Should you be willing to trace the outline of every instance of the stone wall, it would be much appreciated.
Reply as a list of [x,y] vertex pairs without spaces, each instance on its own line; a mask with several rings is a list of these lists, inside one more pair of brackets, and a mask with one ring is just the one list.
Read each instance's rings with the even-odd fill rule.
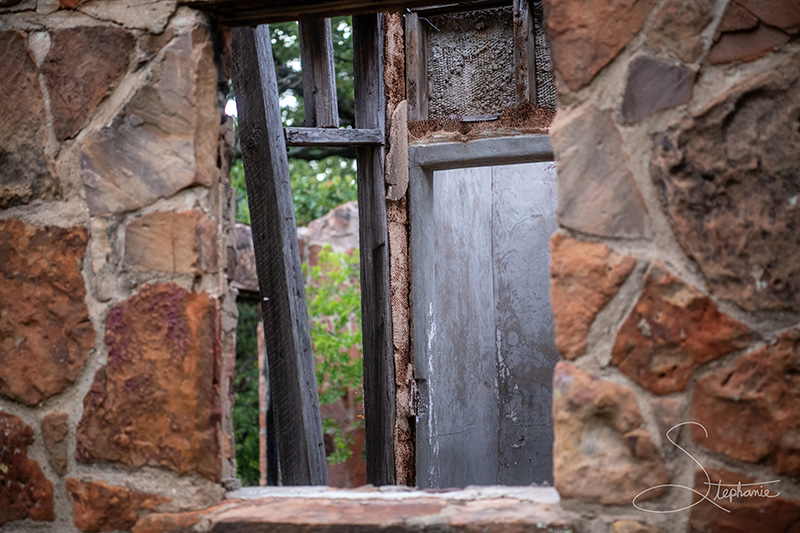
[[[800,41],[800,7],[794,1],[630,0],[598,1],[549,0],[544,2],[561,105],[550,131],[559,173],[559,230],[552,240],[552,295],[559,349],[563,356],[554,377],[555,482],[564,506],[583,514],[587,531],[786,531],[800,525],[800,358],[800,205]],[[671,427],[686,420],[703,424],[679,427],[669,435],[705,467],[714,483],[781,480],[771,493],[777,498],[744,498],[719,501],[731,515],[704,501],[689,510],[661,515],[635,510],[631,500],[648,487],[671,482],[707,493],[704,471],[665,437]],[[694,502],[691,490],[674,488],[644,494],[636,503],[651,509],[678,509]]]
[[233,247],[232,196],[228,178],[233,128],[220,112],[226,83],[223,38],[206,18],[171,1],[0,0],[0,77],[2,85],[0,136],[0,531],[93,531],[130,528],[144,511],[176,511],[215,504],[223,497],[222,481],[235,476],[229,398],[236,313],[226,271]]

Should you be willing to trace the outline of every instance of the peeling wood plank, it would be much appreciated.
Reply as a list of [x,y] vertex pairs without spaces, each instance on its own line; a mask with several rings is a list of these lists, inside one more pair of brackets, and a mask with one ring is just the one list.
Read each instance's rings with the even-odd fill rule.
[[513,0],[514,26],[514,51],[516,96],[518,105],[527,102],[537,104],[537,95],[535,57],[534,21],[529,0]]
[[256,264],[265,330],[265,335],[282,479],[285,485],[327,485],[327,469],[303,282],[289,180],[289,174],[268,25],[255,28],[236,28],[233,32],[233,78],[237,99],[246,184],[250,207]]
[[[395,484],[394,456],[395,390],[389,276],[388,238],[384,180],[384,148],[379,146],[357,148],[357,158],[362,305],[365,422],[366,428],[367,482],[376,485]],[[355,103],[355,120],[357,128],[385,130],[385,102],[383,78],[383,33],[380,15],[353,16]]]
[[290,146],[333,146],[337,147],[348,146],[379,145],[384,144],[384,132],[379,129],[341,129],[305,128],[285,127],[286,144]]
[[338,105],[335,78],[331,22],[329,18],[305,18],[300,20],[298,25],[303,79],[303,98],[306,126],[324,128],[339,128]]
[[406,94],[408,102],[408,121],[422,121],[428,119],[428,93],[427,66],[425,51],[427,47],[425,29],[421,26],[420,17],[416,14],[407,14],[405,18],[406,58]]

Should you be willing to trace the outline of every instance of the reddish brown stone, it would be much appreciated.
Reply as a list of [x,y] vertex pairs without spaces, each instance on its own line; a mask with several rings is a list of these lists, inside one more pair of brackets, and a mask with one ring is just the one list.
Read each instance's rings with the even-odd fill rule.
[[174,514],[153,514],[141,519],[133,529],[133,533],[186,533],[199,530],[229,533],[249,531],[302,532],[318,532],[351,531],[356,532],[389,531],[395,532],[444,531],[455,533],[522,533],[532,531],[566,532],[574,530],[574,518],[553,505],[548,505],[511,497],[480,498],[473,500],[437,498],[420,492],[407,493],[401,500],[378,499],[365,490],[361,498],[336,498],[336,491],[331,491],[324,497],[307,498],[297,497],[267,497],[256,500],[236,501],[197,512]]
[[67,478],[66,486],[72,498],[73,504],[73,521],[76,527],[82,531],[91,532],[118,530],[130,530],[144,511],[151,510],[164,503],[169,503],[171,499],[151,494],[133,491],[126,488],[110,485],[103,482],[87,482],[74,478]]
[[67,413],[60,412],[50,414],[44,417],[41,423],[41,427],[45,445],[50,455],[50,462],[54,469],[59,475],[63,475],[66,471],[67,463],[67,451],[68,417]]
[[[554,472],[555,486],[562,498],[573,498],[610,505],[628,505],[637,494],[648,488],[669,482],[670,478],[663,461],[645,428],[634,392],[625,386],[595,379],[587,373],[565,362],[559,362],[555,369],[553,388],[554,401],[553,408],[555,438],[554,447]],[[658,491],[650,491],[638,499],[643,500],[658,496]]]
[[755,29],[759,23],[759,19],[749,11],[741,6],[739,3],[734,0],[729,4],[717,30],[718,34],[724,33]]
[[42,67],[50,97],[54,128],[57,139],[62,141],[73,136],[77,133],[123,71],[128,61],[128,57],[134,46],[134,38],[128,31],[112,26],[83,26],[52,31],[52,45]]
[[797,33],[800,28],[800,4],[795,0],[734,0],[732,4],[738,4],[761,20],[765,24],[788,31],[792,33]]
[[[795,532],[800,530],[800,502],[783,497],[750,496],[732,499],[716,499],[718,486],[714,485],[707,497],[731,512],[726,512],[707,501],[703,501],[691,509],[688,531],[692,533],[741,533],[764,532]],[[712,483],[737,484],[753,483],[757,481],[768,481],[774,478],[755,480],[733,472],[706,468]],[[695,490],[704,495],[708,492],[707,478],[703,471],[697,471],[695,478]],[[786,481],[776,484],[762,485],[773,496],[782,491],[781,487]],[[750,487],[742,487],[742,490],[757,488],[761,485]],[[693,503],[700,499],[700,495],[695,495]]]
[[595,317],[611,300],[637,263],[634,258],[618,254],[603,244],[582,242],[556,233],[551,240],[551,292],[553,311],[555,321],[556,347],[566,359],[574,359],[586,352],[587,336]]
[[800,31],[800,4],[792,0],[733,0],[729,5],[718,28],[714,44],[709,52],[708,60],[713,64],[720,64],[735,61],[752,61],[766,54],[773,48],[787,42]]
[[163,50],[163,56],[150,75],[146,84],[138,90],[111,124],[85,138],[82,145],[81,166],[90,214],[121,213],[145,206],[195,184],[210,185],[218,175],[216,165],[220,115],[217,105],[217,78],[212,45],[206,29],[198,29],[177,37]]
[[755,30],[739,32],[723,33],[709,51],[708,60],[713,64],[723,64],[738,60],[745,62],[752,61],[765,55],[774,48],[789,41],[791,36],[779,30],[760,24]]
[[0,78],[3,82],[4,98],[0,99],[0,192],[0,209],[28,203],[35,199],[52,199],[59,191],[54,169],[45,154],[47,135],[44,100],[39,84],[37,70],[27,46],[27,36],[24,32],[12,30],[0,32]]
[[797,178],[800,173],[800,130],[797,120],[800,109],[800,54],[796,53],[780,65],[732,89],[692,116],[678,120],[664,133],[655,137],[655,153],[649,169],[680,245],[697,262],[714,294],[749,310],[789,308],[800,309],[800,204],[800,182]]
[[692,408],[692,419],[704,425],[709,434],[707,439],[701,428],[693,427],[692,438],[700,445],[743,461],[768,464],[777,472],[796,476],[800,475],[800,418],[797,414],[800,403],[800,330],[790,330],[768,345],[737,359],[732,368],[724,368],[697,381]]
[[671,55],[687,63],[695,61],[699,56],[703,49],[702,33],[712,19],[712,12],[713,3],[709,0],[668,0],[659,10],[655,17],[655,21],[648,34],[647,41],[648,47],[658,52]]
[[30,405],[35,405],[64,389],[76,379],[82,368],[88,351],[94,344],[95,336],[85,301],[86,293],[80,267],[87,241],[86,229],[79,227],[68,229],[31,226],[16,219],[0,220],[0,394]]
[[187,533],[193,531],[195,525],[211,516],[218,514],[221,511],[229,508],[239,503],[242,500],[230,500],[222,504],[205,509],[200,510],[177,513],[150,514],[142,518],[136,523],[132,529],[132,533]]
[[38,521],[53,521],[53,485],[44,475],[38,463],[27,456],[27,449],[34,441],[32,429],[18,417],[0,412],[0,526],[6,523],[29,518]]
[[172,284],[146,286],[137,295],[110,309],[106,323],[105,342],[108,348],[108,364],[96,372],[93,385],[84,400],[84,411],[77,430],[77,459],[85,463],[104,460],[119,462],[136,467],[144,465],[161,466],[183,473],[195,471],[214,480],[220,479],[220,450],[217,435],[220,414],[218,377],[220,362],[219,325],[215,302],[204,294],[190,293]]
[[750,339],[750,333],[745,325],[720,312],[714,303],[696,289],[687,285],[667,272],[659,263],[653,263],[646,274],[643,292],[628,318],[619,331],[612,352],[612,363],[639,384],[656,394],[663,395],[684,390],[695,368],[700,365],[746,347]]
[[628,77],[622,104],[622,113],[626,123],[634,123],[661,110],[681,105],[687,103],[691,100],[695,74],[692,70],[682,66],[678,66],[660,59],[639,56],[629,64]]
[[622,139],[614,123],[611,110],[600,110],[589,103],[568,113],[560,112],[550,130],[550,136],[556,156],[559,185],[558,218],[561,225],[584,233],[606,237],[638,238],[645,236],[647,225],[647,210],[627,164],[627,158],[622,147]]
[[81,4],[83,0],[59,0],[60,7],[64,9],[74,9],[76,8]]
[[576,91],[588,84],[600,70],[613,60],[616,56],[640,30],[645,20],[655,4],[654,0],[545,0],[544,5],[548,33],[551,46],[554,69],[556,73],[560,91],[566,92],[566,88],[572,91]]
[[203,273],[215,271],[217,266],[217,226],[200,211],[191,211],[182,213],[166,212],[157,212],[145,215],[132,221],[126,228],[124,263],[126,267],[138,270],[153,270],[165,272]]

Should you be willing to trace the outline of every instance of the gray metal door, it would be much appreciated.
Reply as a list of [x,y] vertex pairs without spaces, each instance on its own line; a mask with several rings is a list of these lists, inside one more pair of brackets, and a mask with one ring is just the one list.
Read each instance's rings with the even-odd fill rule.
[[[428,278],[416,294],[426,300],[422,330],[415,328],[415,370],[420,390],[420,406],[417,424],[417,484],[422,487],[456,487],[492,484],[522,485],[552,481],[552,447],[551,380],[557,357],[549,285],[549,239],[556,226],[557,185],[554,163],[545,162],[430,171],[422,174],[429,198],[418,207],[428,210],[427,216],[418,210],[411,223],[428,223],[427,246],[416,247],[412,236],[416,283],[424,273]],[[414,249],[430,255],[417,267],[418,256]],[[415,299],[415,321],[422,310]]]

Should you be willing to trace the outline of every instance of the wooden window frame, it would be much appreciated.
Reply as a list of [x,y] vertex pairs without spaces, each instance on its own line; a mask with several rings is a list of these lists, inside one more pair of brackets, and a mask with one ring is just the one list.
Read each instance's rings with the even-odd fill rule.
[[[428,397],[429,361],[436,350],[434,316],[430,311],[437,308],[435,292],[435,239],[433,179],[434,171],[474,167],[553,161],[554,156],[548,135],[521,135],[510,137],[500,137],[474,140],[465,143],[455,142],[412,145],[409,151],[410,174],[409,179],[411,240],[410,246],[413,259],[411,269],[411,293],[413,324],[414,375],[419,395],[418,422],[416,428],[416,442],[426,442],[430,440],[429,428],[426,422],[426,402]],[[434,456],[416,451],[416,483],[421,486],[438,486],[437,470],[431,468]]]

